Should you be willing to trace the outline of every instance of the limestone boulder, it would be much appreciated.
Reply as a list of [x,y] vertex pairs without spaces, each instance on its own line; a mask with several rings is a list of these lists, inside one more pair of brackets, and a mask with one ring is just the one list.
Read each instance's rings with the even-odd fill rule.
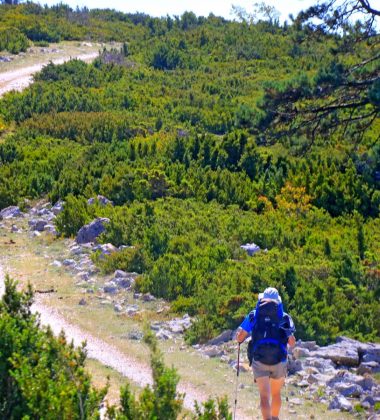
[[113,202],[107,198],[102,195],[97,195],[97,198],[93,197],[87,200],[87,204],[92,205],[96,203],[97,201],[100,205],[104,206],[108,204],[109,204],[112,206],[113,206]]
[[104,285],[103,290],[104,292],[110,294],[114,294],[118,293],[118,289],[117,285],[113,282],[109,282]]
[[3,219],[9,219],[23,216],[23,214],[18,206],[10,206],[5,208],[0,211],[0,220]]
[[218,345],[222,344],[231,340],[233,335],[233,330],[229,329],[221,333],[221,334],[216,337],[212,339],[207,342],[207,345]]
[[90,223],[84,226],[79,230],[77,234],[76,241],[78,244],[82,244],[91,242],[95,242],[99,235],[105,231],[105,225],[111,221],[107,218],[97,218]]
[[353,408],[351,403],[343,396],[339,395],[340,396],[335,396],[329,405],[328,409],[333,410],[348,411],[348,412],[352,411]]
[[59,213],[63,211],[64,206],[64,202],[60,200],[53,206],[51,210],[52,212],[55,216],[59,214]]
[[337,365],[350,366],[354,367],[358,366],[360,361],[359,356],[358,349],[354,346],[349,346],[344,343],[338,343],[320,348],[314,351],[310,352],[310,356],[318,358],[328,359],[332,361]]

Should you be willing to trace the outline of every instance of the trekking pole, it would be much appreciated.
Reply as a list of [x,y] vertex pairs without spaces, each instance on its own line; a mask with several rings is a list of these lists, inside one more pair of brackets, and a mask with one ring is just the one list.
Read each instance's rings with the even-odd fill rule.
[[240,347],[241,343],[238,343],[238,348],[237,367],[237,373],[236,380],[235,395],[234,410],[233,419],[236,420],[237,399],[238,391],[238,384],[240,368]]

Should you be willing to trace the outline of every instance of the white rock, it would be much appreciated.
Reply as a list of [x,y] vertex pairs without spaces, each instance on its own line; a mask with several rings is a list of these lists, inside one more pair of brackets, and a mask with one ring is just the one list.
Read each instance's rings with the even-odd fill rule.
[[352,406],[351,404],[345,397],[341,396],[335,396],[333,400],[331,402],[328,408],[331,410],[351,411],[352,411]]
[[22,217],[23,215],[23,214],[18,206],[10,206],[5,208],[0,211],[0,219],[8,219],[18,217]]
[[123,278],[128,277],[128,273],[122,270],[116,270],[114,273],[114,277],[117,278]]
[[109,282],[104,285],[103,289],[105,293],[114,294],[118,293],[118,289],[117,285],[113,282]]
[[62,263],[60,261],[56,260],[54,260],[50,265],[56,266],[57,267],[61,267],[62,265]]
[[119,313],[123,311],[123,306],[120,304],[115,304],[114,307],[115,312]]
[[51,208],[53,209],[51,209],[54,215],[57,215],[62,211],[64,206],[64,202],[63,201],[59,201]]
[[224,353],[224,351],[218,347],[216,346],[207,346],[209,347],[204,347],[201,351],[202,354],[211,358],[214,357],[221,357]]
[[172,339],[172,338],[171,334],[167,331],[163,329],[161,329],[156,333],[156,337],[161,340],[167,340]]
[[304,357],[308,357],[310,354],[310,352],[307,348],[295,347],[292,353],[295,359],[299,359]]

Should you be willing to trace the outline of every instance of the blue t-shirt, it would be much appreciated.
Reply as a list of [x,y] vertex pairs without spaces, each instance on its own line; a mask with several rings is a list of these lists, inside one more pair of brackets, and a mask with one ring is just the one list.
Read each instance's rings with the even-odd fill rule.
[[253,320],[256,311],[254,309],[253,314],[253,316],[250,314],[247,315],[243,321],[240,326],[243,330],[250,334],[252,332],[253,326],[253,321],[252,323],[251,319]]

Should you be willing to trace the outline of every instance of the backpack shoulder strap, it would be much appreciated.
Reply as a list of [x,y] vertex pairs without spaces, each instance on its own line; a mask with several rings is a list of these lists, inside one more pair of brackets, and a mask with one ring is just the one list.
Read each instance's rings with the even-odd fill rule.
[[286,333],[287,337],[288,337],[293,334],[294,334],[295,330],[295,326],[291,316],[284,312],[284,314],[280,324],[280,328],[284,330]]

